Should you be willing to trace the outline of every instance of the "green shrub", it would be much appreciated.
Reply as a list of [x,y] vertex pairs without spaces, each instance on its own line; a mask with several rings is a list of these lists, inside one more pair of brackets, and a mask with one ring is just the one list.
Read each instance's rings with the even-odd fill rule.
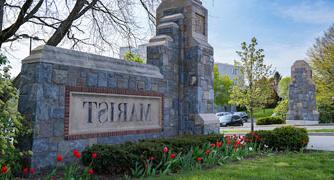
[[319,119],[320,123],[334,123],[334,105],[330,104],[330,105],[325,103],[319,102],[318,105],[318,110],[320,114]]
[[277,128],[271,131],[270,130],[264,131],[263,130],[259,131],[255,131],[256,136],[255,136],[251,133],[247,134],[246,137],[250,139],[252,142],[256,142],[261,144],[262,147],[273,148],[271,149],[282,151],[288,150],[297,151],[301,150],[301,149],[306,147],[309,141],[309,136],[308,138],[307,130],[303,128],[297,128],[290,126],[287,126],[283,127]]
[[276,107],[273,112],[274,112],[277,117],[281,117],[282,119],[286,119],[286,115],[288,111],[288,99],[283,99],[285,100],[280,101]]
[[259,125],[264,125],[279,124],[284,124],[286,123],[285,120],[281,119],[283,118],[277,117],[263,117],[265,118],[260,118],[256,120],[256,124]]
[[140,163],[145,166],[145,164],[150,157],[154,157],[154,162],[160,162],[163,155],[161,148],[165,146],[172,150],[176,153],[186,153],[194,146],[200,146],[204,144],[209,142],[214,143],[223,139],[224,135],[216,134],[218,135],[194,136],[186,136],[170,138],[157,139],[143,140],[139,142],[135,143],[129,142],[124,144],[116,145],[95,145],[86,148],[83,152],[82,160],[84,165],[87,166],[92,162],[91,153],[97,153],[98,157],[94,161],[92,166],[95,171],[100,174],[109,174],[113,175],[126,174],[131,174],[131,169],[135,168],[136,163]]

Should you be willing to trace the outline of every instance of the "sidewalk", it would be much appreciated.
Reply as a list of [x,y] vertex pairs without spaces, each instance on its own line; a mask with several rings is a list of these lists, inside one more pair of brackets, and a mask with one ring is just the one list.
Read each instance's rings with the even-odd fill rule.
[[307,149],[316,150],[333,151],[334,151],[334,136],[316,136],[310,135],[309,138],[310,139],[309,143],[307,147]]

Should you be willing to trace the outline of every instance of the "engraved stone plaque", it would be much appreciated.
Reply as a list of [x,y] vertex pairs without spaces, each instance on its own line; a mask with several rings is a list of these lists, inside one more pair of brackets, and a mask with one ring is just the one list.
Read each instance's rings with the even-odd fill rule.
[[205,35],[205,17],[201,15],[196,13],[195,16],[195,32],[198,33]]
[[111,136],[116,133],[133,134],[140,132],[156,130],[161,130],[162,126],[162,96],[147,96],[135,95],[119,94],[105,93],[77,92],[73,91],[69,93],[68,126],[68,133],[64,132],[69,136],[84,136],[91,137],[104,135]]

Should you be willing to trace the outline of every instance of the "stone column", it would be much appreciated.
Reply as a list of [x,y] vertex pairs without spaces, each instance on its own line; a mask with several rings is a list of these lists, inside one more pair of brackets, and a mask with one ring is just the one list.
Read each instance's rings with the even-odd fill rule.
[[315,84],[312,79],[312,72],[311,68],[308,63],[303,60],[297,60],[293,65],[291,69],[291,83],[289,86],[289,110],[287,116],[288,123],[297,124],[319,124],[319,114],[316,109],[316,93],[315,95],[316,88]]
[[[170,91],[169,95],[178,110],[177,115],[179,134],[199,134],[213,132],[219,132],[219,124],[214,115],[213,69],[214,62],[213,57],[213,49],[208,42],[208,12],[199,0],[164,0],[157,9],[157,36],[150,40],[151,44],[148,47],[148,63],[156,65],[160,68],[161,72],[167,78],[167,84],[171,84],[174,91]],[[152,57],[164,54],[156,48],[158,46],[163,47],[174,55],[167,58],[161,58],[159,59]],[[165,42],[167,39],[171,42],[168,46]]]

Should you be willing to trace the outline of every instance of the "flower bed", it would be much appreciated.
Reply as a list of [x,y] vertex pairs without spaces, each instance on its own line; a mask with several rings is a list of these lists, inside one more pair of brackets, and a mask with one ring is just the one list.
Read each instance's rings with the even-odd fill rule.
[[[95,173],[108,175],[108,177],[133,177],[140,178],[144,177],[166,175],[186,171],[191,171],[197,169],[208,168],[224,164],[229,161],[237,161],[252,156],[276,150],[299,150],[305,147],[308,142],[308,138],[306,130],[292,127],[284,127],[269,131],[258,131],[242,136],[233,135],[233,136],[214,135],[200,136],[188,136],[164,139],[144,140],[137,143],[129,143],[118,145],[95,145],[87,148],[82,152],[73,149],[73,155],[78,161],[69,165],[63,166],[63,155],[57,155],[55,159],[57,166],[52,172],[47,175],[46,179],[52,179],[56,177],[61,177],[65,179],[89,179],[93,177]],[[5,165],[0,165],[1,169],[0,175],[0,179],[12,179],[14,173],[13,168]],[[24,167],[14,174],[18,174],[21,177],[35,177],[35,169],[31,167]],[[82,167],[79,162],[80,159],[86,167]]]
[[83,159],[84,165],[91,161],[90,153],[95,152],[100,155],[97,157],[92,165],[93,169],[98,173],[116,176],[130,176],[137,177],[156,176],[207,167],[205,168],[223,164],[227,161],[232,160],[240,160],[248,156],[257,154],[259,149],[256,143],[243,136],[237,136],[232,136],[196,137],[197,136],[166,139],[147,140],[137,143],[130,143],[122,145],[95,145],[86,149],[83,153]]
[[[82,153],[75,149],[73,151],[73,155],[76,159],[78,162],[70,164],[65,166],[62,162],[63,160],[63,156],[59,154],[56,156],[55,161],[57,162],[57,166],[48,174],[47,175],[35,175],[36,171],[34,167],[21,166],[20,164],[17,164],[12,167],[5,165],[0,166],[1,167],[0,178],[2,180],[13,179],[19,177],[23,179],[25,178],[40,179],[40,176],[42,176],[44,180],[45,179],[52,180],[59,176],[59,171],[61,171],[62,176],[61,174],[62,179],[90,179],[94,174],[95,173],[91,166],[94,162],[94,159],[96,159],[97,155],[96,153],[92,153],[91,156],[91,161],[89,165],[85,168],[82,168],[80,165],[81,154]],[[20,167],[19,169],[17,168]]]

